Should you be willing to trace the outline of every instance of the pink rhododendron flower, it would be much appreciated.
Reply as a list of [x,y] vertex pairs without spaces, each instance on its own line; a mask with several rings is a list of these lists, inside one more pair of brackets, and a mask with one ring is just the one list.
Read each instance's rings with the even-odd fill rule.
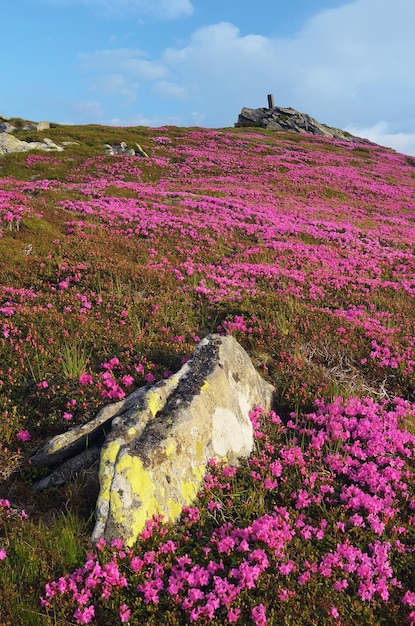
[[119,614],[121,622],[122,623],[128,623],[131,615],[131,611],[127,605],[125,604],[124,604],[120,606],[119,610]]
[[29,441],[31,438],[30,432],[27,430],[22,430],[17,433],[16,437],[19,441],[24,442]]
[[121,383],[127,387],[131,386],[134,382],[134,378],[130,375],[124,375],[121,379]]
[[93,379],[91,375],[84,373],[82,373],[79,378],[79,381],[81,385],[93,384]]
[[251,616],[255,624],[255,626],[264,626],[268,623],[267,621],[266,614],[266,610],[265,605],[261,604],[260,605],[254,606],[251,612]]

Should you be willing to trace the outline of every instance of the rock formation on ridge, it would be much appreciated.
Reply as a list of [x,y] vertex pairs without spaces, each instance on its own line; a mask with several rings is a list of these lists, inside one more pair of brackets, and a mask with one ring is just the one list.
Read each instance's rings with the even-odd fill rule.
[[274,106],[270,108],[251,108],[243,107],[239,116],[235,127],[258,127],[270,130],[294,132],[299,133],[307,133],[359,143],[368,143],[367,140],[361,139],[341,130],[330,127],[322,124],[307,114],[302,113],[290,107],[286,108]]

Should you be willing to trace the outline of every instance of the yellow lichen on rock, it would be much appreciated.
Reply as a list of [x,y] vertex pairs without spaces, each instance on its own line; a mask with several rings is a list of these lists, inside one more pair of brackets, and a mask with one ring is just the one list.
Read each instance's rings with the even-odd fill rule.
[[113,477],[114,465],[121,445],[116,441],[112,441],[104,448],[101,457],[101,461],[99,474],[100,486],[101,484],[100,498],[105,501],[109,502]]
[[167,457],[171,457],[175,451],[176,447],[176,443],[171,439],[167,442],[166,449],[166,455]]
[[116,460],[118,453],[120,449],[120,443],[117,441],[112,441],[103,449],[103,453],[101,459],[103,464],[114,464]]
[[[152,518],[152,516],[162,512],[156,496],[156,486],[151,477],[149,472],[144,469],[141,459],[135,456],[129,455],[124,455],[117,464],[116,469],[117,473],[122,476],[129,488],[132,499],[140,501],[141,505],[132,509],[128,512],[131,517],[131,534],[130,538],[126,538],[127,545],[132,545],[139,534],[144,528],[147,520]],[[124,525],[127,520],[125,513],[125,504],[119,495],[113,491],[111,501],[111,512],[113,520],[116,524]]]
[[199,484],[200,483],[201,483],[205,474],[206,470],[206,466],[202,464],[192,469],[192,472]]
[[196,497],[200,487],[200,483],[195,481],[196,482],[188,481],[181,481],[181,494],[187,506],[192,503]]
[[178,502],[176,502],[171,499],[169,499],[167,503],[170,513],[167,517],[168,520],[173,521],[181,514],[182,510],[182,504]]
[[198,440],[196,443],[196,457],[199,462],[201,462],[202,461],[204,457],[205,445],[203,441]]
[[157,392],[148,392],[146,395],[148,409],[149,409],[154,418],[158,412],[162,409],[164,405],[164,401]]

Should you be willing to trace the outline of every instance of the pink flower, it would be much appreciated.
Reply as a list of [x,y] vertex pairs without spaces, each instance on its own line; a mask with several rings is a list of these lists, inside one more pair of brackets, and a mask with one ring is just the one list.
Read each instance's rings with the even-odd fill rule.
[[402,599],[402,603],[411,606],[415,606],[415,593],[410,591],[407,591],[403,597]]
[[146,382],[151,383],[155,381],[155,379],[154,375],[150,372],[145,377]]
[[91,375],[84,373],[82,373],[79,378],[79,381],[81,385],[93,384],[93,379]]
[[267,624],[266,611],[265,607],[263,604],[259,604],[261,605],[254,606],[251,612],[251,616],[255,624],[255,626],[264,626]]
[[328,611],[328,614],[335,618],[339,617],[339,612],[336,607],[332,606]]
[[0,549],[0,560],[3,560],[7,558],[7,553],[4,549]]
[[63,419],[67,420],[71,420],[73,418],[73,414],[66,412],[64,412],[63,415]]
[[43,389],[47,389],[49,386],[47,381],[45,380],[38,383],[37,382],[37,387]]
[[105,549],[107,541],[103,538],[100,538],[96,541],[95,546],[98,551],[102,551]]
[[129,622],[131,611],[126,604],[123,604],[119,609],[119,613],[120,619],[122,623],[126,623]]
[[75,611],[74,616],[78,624],[83,624],[90,623],[92,620],[95,614],[95,609],[93,605],[90,605],[90,606],[84,609],[79,608]]
[[121,379],[121,383],[127,387],[131,386],[133,384],[134,380],[134,378],[130,375],[124,375]]
[[144,565],[144,561],[140,558],[138,556],[134,556],[131,560],[131,563],[130,563],[132,571],[135,573],[139,572],[143,566]]
[[238,621],[239,617],[241,613],[241,610],[237,608],[230,608],[227,616],[229,623],[233,623],[237,621]]
[[17,433],[16,437],[19,441],[24,442],[29,441],[31,438],[31,436],[28,430],[22,430]]

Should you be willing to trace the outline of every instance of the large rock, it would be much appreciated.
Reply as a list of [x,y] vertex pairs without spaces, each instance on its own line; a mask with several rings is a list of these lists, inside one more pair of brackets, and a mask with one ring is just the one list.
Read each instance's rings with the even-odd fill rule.
[[258,127],[271,130],[301,133],[307,133],[349,141],[363,143],[368,142],[341,130],[322,124],[307,114],[302,113],[290,107],[286,108],[275,106],[271,108],[252,108],[244,107],[239,115],[236,127]]
[[43,142],[28,142],[20,140],[10,133],[4,132],[0,134],[0,156],[9,153],[25,152],[33,150],[52,151],[62,151],[63,147],[57,145],[51,140],[45,138]]
[[166,520],[173,520],[179,516],[183,508],[194,501],[202,484],[208,461],[212,457],[235,462],[238,458],[250,456],[253,446],[253,430],[249,416],[250,411],[256,404],[269,411],[272,403],[273,387],[259,376],[244,349],[231,336],[208,335],[198,346],[192,359],[181,368],[173,377],[154,386],[139,399],[136,409],[127,416],[114,419],[111,432],[107,437],[101,452],[100,489],[96,510],[96,525],[92,536],[93,540],[103,537],[109,540],[120,537],[129,545],[133,544],[148,519],[155,515],[163,515]]
[[148,521],[154,514],[163,515],[166,520],[173,520],[179,516],[184,506],[192,503],[201,487],[209,458],[225,459],[232,463],[250,454],[253,447],[253,430],[249,416],[250,410],[257,405],[270,410],[274,388],[261,378],[254,368],[248,355],[232,336],[209,335],[199,343],[192,358],[173,376],[152,386],[141,387],[121,401],[103,407],[94,419],[53,438],[30,459],[33,467],[50,467],[50,474],[33,485],[32,491],[36,493],[47,487],[63,484],[82,468],[94,463],[100,454],[99,482],[100,491],[96,507],[96,523],[93,533],[93,540],[103,537],[107,539],[122,538],[130,546]]
[[11,133],[17,128],[5,120],[4,122],[0,122],[0,133],[6,132],[7,133]]

